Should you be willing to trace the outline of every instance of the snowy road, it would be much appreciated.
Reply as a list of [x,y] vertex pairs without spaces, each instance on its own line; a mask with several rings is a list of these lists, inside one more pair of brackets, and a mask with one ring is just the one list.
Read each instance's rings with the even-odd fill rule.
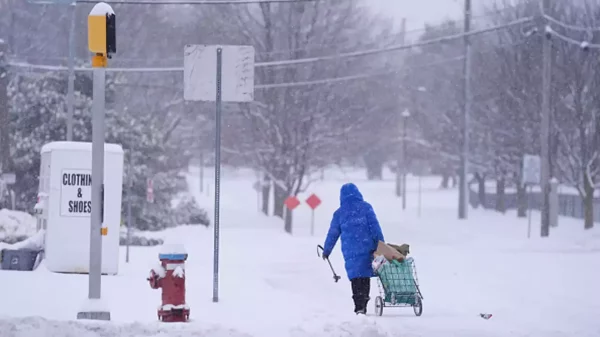
[[[471,211],[469,222],[456,221],[456,191],[437,191],[437,180],[424,179],[422,197],[422,217],[417,212],[417,181],[410,180],[408,209],[403,212],[393,193],[393,182],[365,182],[361,175],[351,175],[377,213],[388,243],[409,243],[416,262],[424,298],[424,315],[416,318],[410,308],[385,309],[383,317],[373,317],[373,300],[367,318],[353,315],[349,282],[344,278],[337,284],[332,281],[327,265],[316,257],[316,245],[322,243],[332,212],[338,205],[338,191],[345,178],[337,172],[327,172],[325,181],[315,183],[308,193],[316,192],[324,201],[317,211],[316,237],[309,236],[310,213],[304,204],[296,210],[294,236],[284,235],[280,221],[259,215],[256,209],[256,195],[251,188],[254,175],[226,171],[222,181],[221,302],[212,304],[212,229],[181,227],[158,234],[170,242],[183,242],[190,254],[187,265],[187,296],[193,322],[186,324],[161,324],[156,321],[156,308],[160,301],[160,291],[151,289],[145,279],[157,259],[158,248],[133,248],[130,265],[125,264],[123,249],[119,276],[103,277],[103,296],[111,307],[113,323],[82,323],[74,320],[77,310],[87,294],[87,276],[51,274],[42,267],[31,273],[0,271],[0,336],[76,336],[80,337],[97,336],[272,336],[276,337],[333,336],[413,336],[417,337],[452,336],[549,336],[600,336],[600,324],[597,318],[600,307],[597,288],[600,283],[600,231],[584,232],[579,221],[564,219],[548,240],[537,239],[538,222],[534,213],[534,238],[526,240],[527,222],[510,213],[504,216],[476,210]],[[331,258],[338,273],[345,276],[338,244]],[[198,191],[198,179],[190,178],[191,189]],[[493,313],[491,320],[481,319],[480,313]],[[373,279],[372,298],[377,295],[378,289]],[[200,199],[211,209],[210,200],[204,196]]]

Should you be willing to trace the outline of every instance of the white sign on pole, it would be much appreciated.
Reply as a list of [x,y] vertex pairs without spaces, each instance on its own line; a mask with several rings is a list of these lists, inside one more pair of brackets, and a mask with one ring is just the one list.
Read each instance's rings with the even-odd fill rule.
[[12,185],[16,183],[16,174],[14,173],[4,173],[0,176],[0,180],[2,180],[5,184],[10,185]]
[[61,216],[68,217],[90,217],[92,207],[91,196],[91,189],[92,179],[91,170],[71,169],[66,169],[62,171],[61,180],[61,189],[60,204]]
[[217,48],[222,48],[222,81],[221,86],[223,102],[249,102],[254,100],[254,64],[255,52],[253,46],[209,45],[186,45],[184,52],[184,99],[190,101],[203,101],[212,102],[216,101],[217,59]]
[[534,155],[524,155],[523,161],[523,165],[522,184],[527,185],[539,185],[541,181],[541,160],[540,156]]

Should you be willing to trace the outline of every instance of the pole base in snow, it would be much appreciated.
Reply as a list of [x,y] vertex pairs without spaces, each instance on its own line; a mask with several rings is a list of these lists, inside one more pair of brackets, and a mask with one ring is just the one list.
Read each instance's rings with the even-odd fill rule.
[[96,320],[109,321],[111,320],[111,316],[110,312],[106,311],[90,311],[86,312],[78,312],[77,317],[77,319]]
[[111,320],[111,316],[109,308],[103,300],[99,299],[93,299],[88,298],[84,302],[82,306],[77,314],[77,319],[96,320],[109,321]]

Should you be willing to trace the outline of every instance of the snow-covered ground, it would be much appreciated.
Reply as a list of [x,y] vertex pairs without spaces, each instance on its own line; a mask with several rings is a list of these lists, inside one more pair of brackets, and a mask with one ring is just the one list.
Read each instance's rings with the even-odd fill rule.
[[[109,323],[75,321],[76,314],[87,293],[87,275],[52,274],[42,266],[33,272],[0,271],[0,336],[7,336],[104,336],[108,337],[151,336],[271,336],[275,337],[334,336],[380,337],[385,336],[545,336],[600,336],[598,288],[600,284],[600,230],[583,231],[580,221],[564,218],[548,239],[539,239],[539,217],[533,213],[532,239],[527,239],[527,219],[518,219],[513,212],[506,215],[471,209],[468,221],[457,221],[456,191],[439,191],[439,178],[423,178],[421,182],[421,213],[418,212],[418,179],[409,179],[407,211],[401,210],[401,200],[395,197],[393,181],[367,182],[362,171],[327,170],[324,181],[317,181],[301,199],[314,192],[324,201],[316,213],[316,235],[310,237],[310,209],[303,203],[294,213],[294,234],[284,234],[281,220],[261,215],[257,210],[257,196],[252,187],[255,177],[252,172],[224,170],[222,182],[220,303],[212,303],[213,231],[201,226],[183,226],[160,233],[167,243],[184,243],[190,255],[187,264],[187,295],[192,321],[186,324],[157,323],[156,309],[160,301],[160,291],[151,289],[146,281],[150,268],[156,264],[159,247],[131,247],[131,263],[124,263],[125,249],[121,248],[120,275],[103,277],[103,297],[110,306],[113,321]],[[417,318],[410,308],[385,308],[382,318],[373,315],[373,300],[367,318],[353,315],[350,285],[345,277],[339,244],[330,258],[343,279],[335,284],[326,263],[316,257],[316,244],[322,244],[332,213],[339,204],[339,188],[346,180],[355,182],[375,208],[388,243],[409,243],[416,263],[424,299],[424,314]],[[192,170],[189,177],[191,191],[199,191],[198,170]],[[206,208],[212,210],[212,198],[195,194]],[[372,299],[378,294],[376,282],[372,281]],[[494,314],[490,320],[481,319],[480,313]],[[212,186],[212,177],[206,176],[206,182]]]

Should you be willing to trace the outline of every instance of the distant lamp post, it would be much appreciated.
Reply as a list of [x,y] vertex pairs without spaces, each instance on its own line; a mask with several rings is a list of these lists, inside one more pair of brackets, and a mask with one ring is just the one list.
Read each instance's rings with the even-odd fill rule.
[[405,210],[406,208],[407,193],[406,192],[407,176],[407,172],[408,168],[406,163],[407,143],[407,130],[408,118],[410,117],[410,113],[408,109],[406,109],[401,113],[402,119],[403,128],[402,143],[402,154],[401,158],[402,164],[402,197],[403,195],[402,202],[402,209]]

